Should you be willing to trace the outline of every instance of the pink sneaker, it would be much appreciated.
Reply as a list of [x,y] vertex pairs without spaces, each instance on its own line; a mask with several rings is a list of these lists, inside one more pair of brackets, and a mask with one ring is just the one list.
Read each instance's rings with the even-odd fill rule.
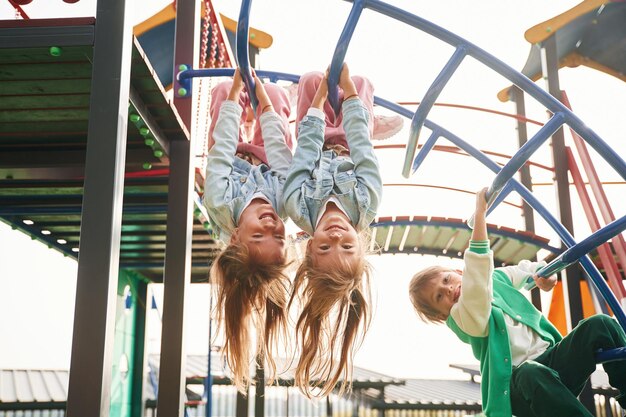
[[402,129],[404,121],[402,117],[398,115],[390,116],[374,115],[374,122],[373,135],[372,139],[377,140],[382,140],[387,139],[398,133]]
[[297,105],[297,103],[298,83],[293,83],[289,85],[282,88],[284,88],[289,99],[290,104],[292,107]]

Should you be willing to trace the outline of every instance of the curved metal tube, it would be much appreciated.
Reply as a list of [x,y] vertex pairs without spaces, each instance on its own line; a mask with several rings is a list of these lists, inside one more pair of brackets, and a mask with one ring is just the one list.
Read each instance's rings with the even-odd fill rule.
[[[487,52],[455,34],[426,20],[401,9],[378,0],[366,0],[364,7],[414,27],[449,44],[455,48],[462,46],[469,55],[506,78],[534,98],[552,113],[563,113],[565,122],[600,154],[622,178],[626,180],[626,163],[607,143],[558,100],[543,90],[530,79]],[[406,159],[413,160],[414,155],[406,155]],[[410,167],[412,163],[405,161],[404,167]],[[417,148],[409,143],[410,147]]]
[[405,158],[402,174],[407,178],[411,175],[411,161],[416,152],[420,131],[430,111],[441,93],[453,74],[466,56],[466,51],[463,46],[459,46],[449,60],[440,73],[433,82],[420,103],[412,119],[410,129],[409,139],[407,143]]
[[513,185],[509,183],[506,183],[502,190],[494,200],[491,206],[488,206],[487,215],[489,215],[500,203],[504,201],[509,194],[513,191]]
[[[529,159],[536,150],[553,134],[563,125],[563,115],[557,112],[539,131],[516,152],[509,161],[498,173],[490,186],[486,196],[488,206],[491,207],[502,189],[506,184]],[[474,219],[473,214],[468,221],[468,226],[473,229]]]
[[562,126],[564,120],[562,113],[557,113],[529,140],[518,150],[496,176],[487,194],[488,201],[491,203],[496,199],[497,195],[507,183],[528,160],[537,149]]
[[363,8],[364,0],[355,0],[343,30],[340,36],[333,55],[330,66],[328,80],[328,100],[334,110],[337,116],[341,109],[341,105],[338,94],[338,83],[345,58],[350,41]]
[[[415,172],[424,161],[427,154],[432,150],[436,143],[436,142],[440,136],[440,131],[433,131],[428,139],[424,144],[422,148],[422,151],[417,154],[413,163],[412,168],[412,172]],[[415,142],[416,147],[418,142]]]
[[[178,74],[179,79],[183,80],[200,77],[233,77],[235,69],[233,68],[211,68],[209,69],[203,69],[187,70],[183,71]],[[274,80],[283,80],[298,83],[301,76],[294,74],[263,70],[255,70],[256,73],[259,78],[266,78]]]
[[616,220],[596,231],[585,239],[577,243],[564,252],[539,271],[537,273],[539,276],[546,277],[550,276],[561,271],[577,261],[581,257],[626,229],[626,215]]
[[258,105],[258,99],[256,95],[255,88],[256,87],[250,66],[249,55],[249,19],[252,0],[242,0],[236,34],[236,55],[237,63],[241,73],[242,78],[248,92],[250,102],[255,112]]

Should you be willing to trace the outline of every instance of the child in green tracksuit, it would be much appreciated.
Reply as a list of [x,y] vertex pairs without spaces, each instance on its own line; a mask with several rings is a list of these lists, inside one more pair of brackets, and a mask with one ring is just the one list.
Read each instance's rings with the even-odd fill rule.
[[[480,362],[482,380],[481,393],[484,413],[489,417],[532,416],[558,417],[593,416],[576,398],[596,366],[593,354],[600,349],[609,349],[626,346],[626,336],[617,321],[606,315],[597,315],[581,321],[564,339],[548,320],[518,290],[530,275],[541,290],[550,291],[556,283],[556,277],[538,278],[535,272],[545,264],[522,261],[519,265],[494,269],[492,253],[489,246],[485,217],[486,208],[485,189],[477,194],[475,225],[469,247],[464,256],[464,272],[436,266],[418,272],[412,279],[409,288],[410,298],[419,316],[426,321],[446,324],[462,341],[471,345],[475,356]],[[604,364],[611,385],[620,391],[617,400],[626,409],[626,361],[621,360]]]

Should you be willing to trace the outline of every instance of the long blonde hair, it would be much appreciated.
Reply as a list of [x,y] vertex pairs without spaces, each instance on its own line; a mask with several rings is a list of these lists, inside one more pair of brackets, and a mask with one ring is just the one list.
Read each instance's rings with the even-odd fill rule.
[[286,336],[287,316],[287,303],[289,296],[289,280],[285,273],[288,262],[284,260],[277,264],[259,264],[254,262],[246,246],[231,242],[215,260],[210,270],[211,280],[215,290],[216,299],[215,314],[219,326],[223,326],[225,339],[223,350],[227,364],[232,373],[233,383],[241,393],[246,393],[251,380],[250,375],[250,364],[253,357],[250,325],[258,329],[255,354],[264,359],[269,382],[272,382],[276,374],[276,365],[273,358],[279,338]]
[[[360,236],[362,253],[355,265],[344,262],[329,270],[323,270],[316,266],[315,260],[308,247],[304,258],[295,275],[290,305],[297,299],[302,307],[296,326],[296,339],[300,349],[300,355],[295,373],[295,383],[307,397],[330,395],[341,377],[340,394],[351,388],[354,352],[367,332],[371,320],[370,311],[371,298],[370,285],[371,266],[366,258],[367,241],[370,236],[363,233]],[[313,388],[320,390],[314,393]]]

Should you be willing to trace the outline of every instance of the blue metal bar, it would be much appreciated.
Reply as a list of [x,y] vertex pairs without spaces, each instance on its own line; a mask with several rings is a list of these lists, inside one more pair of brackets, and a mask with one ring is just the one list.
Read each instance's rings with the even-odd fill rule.
[[[400,115],[406,117],[404,118],[412,119],[414,115],[414,112],[394,102],[375,96],[374,99],[374,104],[379,105]],[[427,120],[424,125],[432,131],[438,130],[439,126],[434,124]]]
[[411,162],[416,151],[420,132],[426,118],[440,94],[458,67],[466,56],[466,49],[462,46],[458,46],[454,53],[436,78],[433,82],[421,101],[412,119],[409,138],[407,145],[403,169],[402,174],[409,179],[411,172]]
[[[513,155],[509,161],[498,173],[494,179],[487,193],[487,202],[488,206],[492,205],[497,196],[505,185],[530,158],[530,157],[540,146],[562,126],[563,122],[563,114],[557,113],[528,141]],[[474,216],[472,215],[467,222],[471,229],[474,223]]]
[[578,260],[578,259],[616,235],[626,229],[626,216],[623,216],[595,232],[585,239],[572,246],[543,268],[536,273],[540,276],[545,277],[550,276],[561,271]]
[[[423,162],[426,156],[433,148],[436,142],[440,135],[438,131],[433,131],[428,139],[425,143],[413,162],[412,168],[412,172],[415,172]],[[417,141],[416,144],[417,147]]]
[[[190,69],[179,72],[178,75],[179,80],[184,80],[199,77],[232,77],[234,73],[234,68],[215,68],[211,69]],[[263,70],[255,70],[256,73],[259,78],[268,78],[274,80],[281,80],[290,81],[295,83],[299,82],[300,76],[295,74]]]
[[258,99],[255,92],[255,82],[251,71],[249,59],[249,19],[252,0],[242,0],[236,34],[236,53],[237,63],[241,73],[242,78],[247,89],[251,105],[256,112],[258,104]]
[[333,55],[331,62],[328,79],[328,99],[336,114],[338,115],[341,109],[341,105],[338,94],[338,83],[345,58],[350,41],[363,8],[363,0],[354,0],[353,5],[343,30],[340,36]]
[[511,191],[513,191],[513,185],[510,183],[506,183],[502,190],[501,191],[498,195],[493,201],[491,205],[488,207],[487,214],[488,215],[502,202],[503,202]]
[[601,350],[597,351],[595,355],[596,363],[604,363],[613,361],[618,360],[622,360],[626,358],[626,347],[617,348],[608,350]]
[[528,141],[513,155],[509,161],[497,174],[487,194],[487,198],[490,205],[496,199],[497,195],[507,183],[530,158],[535,151],[557,130],[562,126],[563,122],[562,114],[557,113]]
[[523,90],[554,114],[563,112],[566,123],[588,143],[626,180],[626,164],[623,159],[600,138],[593,130],[588,127],[572,112],[555,98],[543,90],[530,79],[487,52],[464,39],[426,20],[401,9],[378,0],[365,0],[364,7],[387,16],[416,28],[447,43],[456,48],[462,46],[467,50],[467,54],[503,76]]

